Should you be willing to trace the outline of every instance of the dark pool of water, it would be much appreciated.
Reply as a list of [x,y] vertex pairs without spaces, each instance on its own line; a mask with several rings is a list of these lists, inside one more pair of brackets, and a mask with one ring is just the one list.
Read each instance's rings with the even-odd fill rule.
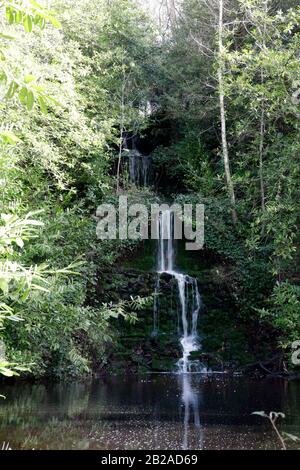
[[[279,449],[280,445],[267,420],[250,414],[254,411],[280,411],[286,413],[286,418],[278,423],[281,431],[300,436],[300,382],[289,382],[281,380],[253,381],[245,378],[217,376],[208,377],[196,374],[174,375],[153,374],[145,377],[110,377],[85,383],[55,384],[31,384],[20,382],[13,385],[1,386],[0,393],[5,395],[6,399],[0,401],[0,449],[3,442],[9,443],[12,449],[206,449]],[[293,448],[300,448],[300,442],[288,444]]]

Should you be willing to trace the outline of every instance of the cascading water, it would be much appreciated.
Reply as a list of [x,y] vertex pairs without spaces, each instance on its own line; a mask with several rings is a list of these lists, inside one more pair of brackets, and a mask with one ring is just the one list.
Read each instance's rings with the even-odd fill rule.
[[158,252],[158,272],[160,273],[165,272],[173,274],[174,272],[174,245],[172,235],[173,231],[174,219],[174,215],[172,211],[167,209],[160,213],[157,223],[158,223],[158,233],[159,237]]
[[174,261],[175,257],[174,250],[174,214],[171,209],[166,209],[160,213],[158,220],[158,253],[157,264],[158,276],[156,284],[154,306],[154,324],[153,333],[157,334],[158,328],[158,300],[157,296],[160,284],[159,278],[162,273],[167,273],[174,277],[177,281],[179,302],[181,313],[181,326],[182,336],[180,341],[182,349],[182,357],[178,362],[178,370],[183,373],[195,371],[203,373],[204,369],[199,361],[191,360],[189,358],[192,352],[200,350],[200,345],[197,330],[198,317],[201,307],[201,299],[196,279],[179,272],[174,269]]
[[145,186],[149,185],[150,181],[149,180],[151,160],[150,157],[143,155],[136,151],[135,151],[128,154],[129,164],[129,177],[131,183],[137,186]]
[[[178,362],[179,370],[183,372],[204,371],[204,370],[198,360],[191,361],[189,357],[191,353],[200,349],[200,345],[197,330],[198,317],[201,307],[201,299],[198,288],[197,280],[189,276],[178,273],[174,273],[174,277],[177,279],[181,309],[182,317],[182,325],[183,335],[180,341],[181,343],[183,354],[182,358]],[[189,305],[190,298],[192,298],[191,305]],[[190,289],[192,291],[190,296],[189,293]]]
[[128,152],[129,172],[129,178],[130,182],[136,186],[140,187],[144,187],[148,186],[151,182],[151,157],[140,153],[135,144],[135,140],[133,138],[132,143],[132,148],[130,151],[127,147],[127,143],[125,141],[125,147]]
[[[161,211],[157,221],[158,243],[157,270],[157,276],[154,295],[153,320],[153,327],[152,336],[157,336],[159,328],[159,301],[160,277],[162,273],[166,273],[172,276],[177,282],[179,305],[181,313],[181,317],[179,323],[179,329],[181,336],[182,357],[178,362],[178,370],[183,373],[195,371],[196,372],[202,372],[205,370],[202,366],[199,361],[190,360],[191,353],[200,349],[199,338],[197,332],[197,327],[198,317],[201,307],[201,299],[196,279],[179,272],[174,269],[175,252],[174,247],[174,212],[170,209],[166,209]],[[127,140],[125,140],[124,146],[127,152],[129,164],[129,174],[130,182],[137,186],[148,186],[151,180],[151,157],[147,156],[141,154],[136,146],[134,137],[131,141],[131,150],[127,145]]]
[[158,273],[156,280],[154,296],[153,316],[153,327],[152,336],[156,336],[158,332],[159,325],[158,324],[159,301],[158,297],[160,286],[160,276]]

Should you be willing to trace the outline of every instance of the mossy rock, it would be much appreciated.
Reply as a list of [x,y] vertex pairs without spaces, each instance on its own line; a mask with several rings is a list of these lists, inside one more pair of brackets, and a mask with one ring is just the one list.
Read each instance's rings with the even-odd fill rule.
[[[232,296],[232,288],[231,283],[234,278],[234,270],[229,263],[216,257],[211,252],[207,257],[204,251],[195,254],[184,252],[179,244],[177,248],[177,263],[179,267],[183,267],[182,271],[196,277],[203,305],[199,318],[198,330],[201,334],[202,349],[192,354],[193,358],[208,362],[214,368],[219,370],[229,361],[242,364],[253,360],[247,348],[247,332],[241,325],[237,329],[239,311]],[[158,298],[159,309],[158,322],[158,334],[153,337],[153,304],[136,313],[139,321],[133,325],[128,323],[121,319],[113,321],[118,337],[114,353],[110,356],[115,369],[123,362],[123,369],[134,371],[142,370],[168,371],[173,370],[181,353],[178,330],[181,319],[177,282],[172,275],[165,273],[160,276],[160,294]],[[95,291],[91,296],[91,302],[98,303],[112,301],[116,302],[122,299],[128,299],[132,296],[148,296],[154,292],[158,275],[153,271],[154,265],[153,259],[154,247],[148,244],[143,244],[141,248],[117,266],[108,269],[99,273],[98,280]]]

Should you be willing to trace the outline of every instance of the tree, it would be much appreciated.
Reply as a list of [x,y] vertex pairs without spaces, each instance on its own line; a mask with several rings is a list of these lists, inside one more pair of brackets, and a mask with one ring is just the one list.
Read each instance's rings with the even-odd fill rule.
[[218,67],[218,90],[220,106],[221,133],[222,145],[222,150],[224,165],[226,179],[228,191],[230,198],[232,209],[232,218],[234,225],[237,221],[236,201],[234,188],[231,175],[227,138],[226,121],[225,107],[224,100],[224,74],[225,70],[224,63],[223,30],[224,29],[223,20],[223,0],[219,0],[219,12],[218,35],[218,50],[219,52],[217,69]]
[[[232,129],[232,139],[235,139],[235,151],[238,156],[244,155],[245,159],[241,162],[240,169],[244,168],[244,175],[240,173],[240,181],[245,181],[244,192],[246,200],[250,200],[256,217],[255,230],[257,240],[264,240],[264,230],[274,238],[276,221],[280,219],[281,227],[277,226],[277,234],[286,234],[285,249],[277,236],[272,240],[279,244],[281,253],[288,257],[293,251],[293,245],[291,241],[295,236],[295,213],[297,202],[296,178],[298,174],[297,151],[298,146],[296,136],[299,126],[297,106],[292,99],[294,78],[299,72],[299,62],[297,56],[299,37],[296,31],[299,23],[299,13],[295,10],[275,13],[268,1],[261,2],[245,1],[240,1],[245,27],[244,33],[236,47],[229,37],[227,60],[230,73],[226,76],[226,85],[232,100],[231,116],[238,116]],[[260,208],[257,207],[257,192],[255,180],[258,173]],[[257,232],[257,228],[263,229],[260,237]],[[278,219],[275,215],[277,211],[281,214]],[[249,174],[253,176],[249,181]]]
[[[32,236],[32,226],[41,225],[36,221],[31,219],[29,214],[22,220],[11,214],[1,213],[0,240],[0,329],[4,328],[5,320],[20,321],[20,317],[15,315],[10,303],[19,298],[25,301],[32,287],[43,289],[39,282],[43,282],[42,272],[43,268],[34,267],[26,268],[14,260],[14,244],[22,249],[24,243],[23,239]],[[22,24],[26,32],[31,32],[34,25],[38,25],[42,30],[47,20],[59,28],[59,23],[46,8],[32,0],[16,3],[9,0],[0,3],[0,12],[5,13],[8,24]],[[30,112],[36,96],[42,111],[45,105],[46,95],[43,88],[35,84],[35,76],[25,74],[22,85],[12,73],[12,69],[1,66],[0,71],[0,82],[8,87],[5,98],[10,101],[17,91],[20,104],[25,105]],[[18,371],[24,370],[24,367],[16,363],[7,362],[4,356],[0,363],[0,374],[8,376],[18,375]],[[3,146],[17,144],[18,139],[13,133],[4,129],[0,134]],[[1,54],[1,63],[5,62],[6,56],[3,48]],[[10,41],[11,36],[1,33],[2,39]]]
[[[172,23],[172,38],[166,40],[167,48],[166,84],[162,99],[163,105],[167,107],[167,112],[180,122],[179,126],[185,124],[188,128],[198,126],[199,137],[208,142],[215,137],[215,129],[220,126],[221,152],[225,178],[226,191],[232,206],[231,210],[233,223],[237,223],[236,200],[229,155],[229,149],[226,116],[226,91],[224,87],[224,82],[226,71],[226,53],[224,42],[226,35],[227,23],[234,17],[233,8],[230,1],[226,3],[226,17],[224,21],[224,5],[223,0],[203,0],[199,2],[192,0],[187,0],[175,8],[176,18]],[[183,62],[181,56],[189,59]]]

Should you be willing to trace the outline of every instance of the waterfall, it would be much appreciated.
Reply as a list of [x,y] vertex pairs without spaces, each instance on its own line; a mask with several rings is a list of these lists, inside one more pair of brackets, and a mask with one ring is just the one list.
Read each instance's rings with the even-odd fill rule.
[[151,183],[150,178],[151,180],[151,157],[143,155],[136,149],[133,150],[128,153],[129,165],[129,177],[130,183],[140,187],[146,187]]
[[160,286],[160,276],[158,273],[156,280],[154,296],[153,316],[153,327],[152,336],[156,336],[158,332],[158,325],[159,317],[158,319],[159,307],[159,300],[158,298]]
[[[188,358],[192,352],[200,350],[200,345],[197,330],[198,317],[201,307],[201,299],[196,279],[186,275],[175,273],[174,275],[178,283],[179,293],[182,315],[182,323],[183,335],[180,341],[181,343],[183,354],[182,358],[178,362],[179,371],[185,372],[199,371],[199,367],[203,371],[202,367],[198,361],[192,361]],[[192,304],[190,308],[191,312],[191,319],[187,318],[189,313],[188,309],[189,305],[188,304],[189,299],[188,292],[191,287],[192,291]]]
[[171,209],[166,209],[160,213],[157,223],[158,225],[158,246],[157,267],[158,275],[155,290],[155,295],[153,315],[154,320],[153,334],[157,334],[158,330],[158,315],[159,311],[158,302],[158,295],[160,284],[160,274],[165,273],[172,275],[177,282],[178,296],[181,313],[181,318],[180,327],[181,337],[180,342],[182,350],[182,356],[177,364],[179,372],[185,373],[194,371],[199,372],[204,370],[199,361],[189,359],[191,352],[200,350],[200,345],[197,330],[198,317],[201,307],[201,297],[199,292],[197,280],[189,276],[175,270],[174,265],[175,254],[174,245],[174,214]]
[[151,185],[153,178],[152,164],[152,160],[151,156],[142,154],[137,147],[137,142],[138,140],[137,136],[132,136],[128,135],[123,138],[123,148],[124,152],[123,156],[126,157],[126,162],[128,158],[128,164],[129,182],[134,185],[138,187],[145,187]]
[[174,224],[174,213],[170,210],[166,210],[161,212],[157,222],[158,224],[159,243],[158,248],[158,272],[164,272],[173,273],[174,267],[174,245],[172,236]]
[[[180,342],[182,350],[182,356],[178,363],[178,370],[183,373],[195,371],[204,371],[199,361],[190,360],[191,353],[200,350],[200,344],[197,329],[198,318],[201,307],[201,299],[196,279],[177,271],[174,267],[175,260],[174,237],[174,212],[169,208],[160,212],[157,222],[158,243],[157,258],[157,276],[154,295],[153,318],[153,327],[152,336],[157,336],[159,328],[159,302],[160,278],[162,273],[166,273],[172,276],[177,281],[178,298],[179,306],[181,313],[179,320],[179,333],[181,337]],[[128,151],[129,171],[130,182],[137,186],[148,186],[151,180],[151,157],[142,155],[137,148],[133,137],[131,144],[131,149],[129,150],[126,140],[124,145]]]

